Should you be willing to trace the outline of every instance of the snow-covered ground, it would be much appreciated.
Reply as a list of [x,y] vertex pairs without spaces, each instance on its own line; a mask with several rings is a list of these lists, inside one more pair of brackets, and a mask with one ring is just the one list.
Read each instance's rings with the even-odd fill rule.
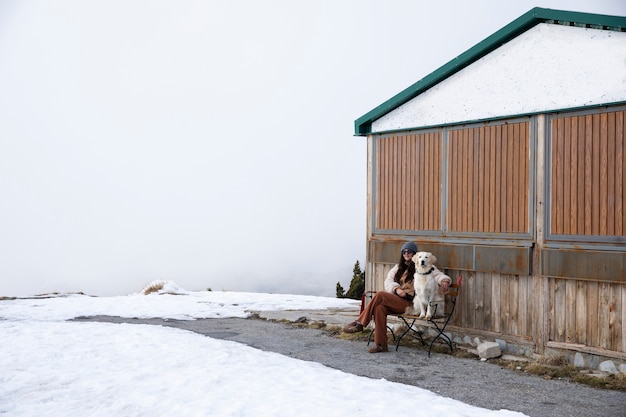
[[160,326],[65,321],[78,316],[105,315],[146,318],[157,317],[181,319],[247,317],[254,311],[313,309],[357,306],[359,301],[342,299],[297,295],[207,291],[190,293],[169,282],[164,289],[178,294],[137,294],[115,297],[94,297],[75,295],[0,301],[0,416],[35,416],[123,416],[240,416],[244,417],[279,416],[375,416],[404,414],[414,416],[524,416],[520,413],[504,410],[494,411],[474,407],[412,386],[361,377],[335,370],[316,363],[293,359],[279,354],[261,351],[235,342],[214,339],[192,332]]

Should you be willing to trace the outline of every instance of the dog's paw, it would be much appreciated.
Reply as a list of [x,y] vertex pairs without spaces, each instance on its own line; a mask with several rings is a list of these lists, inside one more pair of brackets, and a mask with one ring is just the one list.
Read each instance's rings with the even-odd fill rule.
[[428,313],[425,317],[426,320],[430,320],[432,317],[433,316],[429,314]]

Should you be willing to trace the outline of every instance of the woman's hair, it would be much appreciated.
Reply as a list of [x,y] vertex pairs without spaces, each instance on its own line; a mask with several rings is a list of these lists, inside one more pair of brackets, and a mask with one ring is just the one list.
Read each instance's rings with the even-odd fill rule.
[[404,257],[401,253],[400,257],[400,261],[398,263],[398,269],[394,277],[394,282],[400,283],[400,279],[401,279],[405,272],[407,272],[406,282],[410,282],[413,281],[415,272],[415,263],[411,260],[405,262]]

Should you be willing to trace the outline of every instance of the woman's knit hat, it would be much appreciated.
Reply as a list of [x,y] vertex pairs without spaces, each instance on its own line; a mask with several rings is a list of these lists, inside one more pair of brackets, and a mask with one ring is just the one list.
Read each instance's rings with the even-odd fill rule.
[[418,251],[417,245],[413,242],[409,241],[404,244],[401,249],[401,254],[406,250],[408,250],[416,254]]

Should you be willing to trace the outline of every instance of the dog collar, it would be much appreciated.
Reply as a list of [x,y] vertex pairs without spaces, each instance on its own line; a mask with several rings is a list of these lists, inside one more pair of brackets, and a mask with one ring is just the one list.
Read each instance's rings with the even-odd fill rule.
[[423,275],[427,275],[432,273],[433,272],[435,268],[433,267],[432,266],[431,270],[427,271],[429,272],[423,273]]

